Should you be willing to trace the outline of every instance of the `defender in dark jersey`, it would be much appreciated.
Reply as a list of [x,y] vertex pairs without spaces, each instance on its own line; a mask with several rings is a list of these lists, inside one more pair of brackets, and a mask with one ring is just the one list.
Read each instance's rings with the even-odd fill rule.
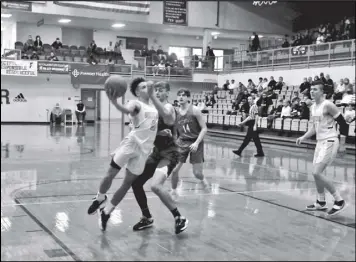
[[179,156],[179,163],[172,173],[172,192],[173,196],[177,196],[176,188],[177,188],[179,178],[178,173],[190,154],[190,162],[193,166],[193,173],[197,179],[199,179],[202,183],[204,188],[208,188],[208,183],[203,174],[204,150],[204,143],[203,139],[207,131],[207,127],[200,110],[196,107],[188,103],[190,96],[190,91],[187,89],[180,89],[177,94],[180,107],[177,113],[177,136],[178,134],[177,144],[179,147],[180,158]]
[[[172,172],[178,163],[178,148],[175,141],[175,130],[176,112],[174,108],[167,100],[169,94],[170,88],[169,84],[165,82],[159,82],[152,86],[148,87],[148,93],[152,101],[159,113],[158,132],[154,144],[153,150],[146,162],[144,171],[134,182],[132,186],[135,197],[141,209],[143,215],[141,219],[133,228],[133,230],[141,230],[152,226],[153,222],[147,203],[147,198],[143,186],[149,179],[153,177],[153,180],[151,186],[152,191],[156,194],[172,213],[175,220],[175,232],[178,234],[186,229],[188,222],[188,220],[180,214],[176,206],[176,205],[168,191],[164,189],[163,184]],[[167,166],[167,172],[156,172],[157,167]],[[156,95],[152,94],[154,89],[156,90]]]

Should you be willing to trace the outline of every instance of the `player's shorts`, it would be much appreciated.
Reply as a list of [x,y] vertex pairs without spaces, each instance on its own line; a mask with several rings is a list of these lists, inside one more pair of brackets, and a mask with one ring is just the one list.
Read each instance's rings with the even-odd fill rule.
[[123,168],[126,164],[126,168],[132,173],[136,175],[141,175],[144,169],[146,161],[150,153],[144,153],[140,147],[137,142],[130,138],[124,138],[117,149],[113,152],[112,157],[112,162],[110,166]]
[[159,167],[159,163],[165,160],[167,160],[168,164],[167,165],[167,177],[169,176],[177,165],[179,161],[179,156],[178,147],[176,146],[172,146],[165,149],[159,149],[156,147],[154,147],[152,152],[149,156],[147,160],[147,163],[156,163]]
[[317,144],[315,150],[313,162],[314,164],[318,164],[322,163],[328,165],[332,163],[336,156],[338,151],[339,145],[339,139],[335,137],[336,138],[331,138],[317,141]]
[[189,155],[190,155],[190,163],[193,164],[203,163],[204,161],[204,141],[201,141],[196,152],[191,152],[190,147],[195,141],[180,141],[178,145],[179,145],[179,162],[182,163],[186,163],[186,161]]

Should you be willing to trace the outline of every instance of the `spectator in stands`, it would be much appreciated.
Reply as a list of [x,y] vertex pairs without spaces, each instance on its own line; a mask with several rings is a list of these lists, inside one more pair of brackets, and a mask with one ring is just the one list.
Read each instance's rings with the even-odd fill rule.
[[301,94],[307,94],[309,97],[310,99],[310,92],[311,84],[308,82],[306,76],[303,80],[303,83],[300,85],[299,90]]
[[240,82],[239,81],[238,88],[238,92],[243,92],[248,89],[247,88],[247,87],[242,84],[244,83]]
[[200,99],[199,99],[197,104],[197,108],[203,113],[208,113],[208,109],[207,111],[206,106],[204,102]]
[[[327,73],[325,78],[324,77],[321,72],[321,78],[324,83],[324,94],[326,94],[326,99],[330,99],[334,93],[334,83],[332,79],[330,77]],[[324,82],[323,78],[326,81]]]
[[272,87],[268,87],[267,96],[270,100],[275,99],[277,99],[278,95],[274,92]]
[[166,58],[166,57],[163,50],[161,45],[160,44],[157,50],[157,54],[160,60],[162,59],[165,60]]
[[300,100],[299,96],[298,91],[294,91],[293,94],[292,98],[291,99],[293,105],[296,101],[299,105],[300,102]]
[[274,90],[280,90],[278,91],[282,90],[283,87],[287,87],[286,86],[285,82],[283,82],[283,77],[279,77],[279,81],[278,81],[273,89]]
[[230,84],[229,80],[226,80],[225,84],[223,84],[223,90],[226,91],[229,89]]
[[267,117],[267,127],[269,130],[272,126],[273,122],[275,118],[281,117],[281,114],[283,106],[283,99],[279,99],[277,103],[277,107],[273,107],[273,108]]
[[31,60],[39,60],[39,57],[36,51],[33,51],[31,56],[30,59]]
[[[340,105],[342,106],[346,106],[350,104],[355,105],[355,96],[354,92],[353,87],[352,85],[348,85],[347,89],[346,87],[346,92],[343,97],[341,101],[340,100]],[[345,79],[344,80],[345,82]]]
[[317,76],[314,76],[314,80],[315,82],[320,81],[320,80],[319,76],[315,75]]
[[38,34],[36,37],[35,43],[34,41],[34,46],[37,51],[42,51],[43,49],[43,44],[41,40],[41,38]]
[[310,85],[311,86],[313,82],[313,78],[312,77],[308,77],[308,81]]
[[207,48],[206,54],[206,58],[209,65],[210,70],[213,71],[214,71],[215,65],[215,55],[212,48],[211,49],[209,45]]
[[251,78],[250,80],[249,78],[247,88],[249,91],[249,92],[253,92],[251,91],[255,90],[256,86],[253,82]]
[[51,52],[49,57],[48,58],[49,61],[58,61],[58,59],[56,55],[55,56],[54,52]]
[[311,106],[312,102],[311,100],[307,98],[308,99],[306,99],[302,101],[301,100],[300,106],[301,104],[300,109],[300,119],[305,119],[309,120],[310,116],[310,111],[309,107]]
[[147,57],[148,55],[148,51],[146,45],[144,45],[141,51],[141,57]]
[[326,81],[326,77],[325,79],[324,74],[322,71],[320,74],[320,79],[325,85]]
[[154,55],[156,55],[156,50],[155,52],[154,46],[151,46],[151,48],[148,52],[148,56],[151,57]]
[[60,38],[56,38],[56,40],[52,43],[52,47],[54,50],[58,50],[58,49],[63,47],[62,42],[61,43]]
[[88,58],[87,61],[89,64],[94,65],[98,64],[98,61],[95,57],[93,53],[90,53]]
[[345,92],[345,88],[343,79],[340,79],[340,81],[336,88],[334,93],[333,98],[334,104],[336,101],[337,100],[341,100]]
[[300,118],[301,110],[300,101],[299,97],[298,100],[294,100],[294,102],[292,102],[291,111],[291,117],[294,118]]
[[282,48],[286,48],[290,47],[290,45],[288,41],[288,35],[285,35],[284,41],[282,45]]
[[54,125],[59,124],[64,125],[64,113],[62,109],[59,104],[58,102],[53,109],[50,115],[50,124]]
[[349,104],[345,109],[345,113],[344,115],[345,121],[349,124],[354,121],[355,121],[355,105],[353,105]]
[[122,40],[120,40],[116,42],[114,48],[114,52],[119,54],[121,57],[122,51],[121,53]]
[[167,72],[166,63],[165,65],[164,60],[161,60],[159,64],[154,66],[153,71],[153,75],[155,76],[157,74],[166,74]]
[[217,94],[219,90],[219,88],[217,84],[215,84],[212,92],[213,95],[217,95]]
[[109,53],[110,52],[114,51],[113,42],[111,41],[109,41],[109,44],[104,50]]
[[[267,91],[268,89],[268,84],[269,86],[268,79],[266,78],[263,79],[262,87],[262,91]],[[259,89],[258,92],[261,92]]]
[[277,83],[274,79],[274,78],[272,75],[270,78],[270,83],[269,81],[268,86],[272,86],[273,87],[273,91],[274,90]]
[[234,79],[233,80],[232,78],[231,83],[228,87],[228,89],[233,90],[237,88],[237,86]]
[[258,92],[262,91],[263,89],[263,82],[264,84],[263,79],[262,77],[259,77],[259,83],[258,83],[256,88]]
[[82,101],[81,99],[76,106],[76,108],[75,112],[77,120],[79,125],[84,123],[86,114],[85,106],[83,102]]
[[281,111],[281,117],[284,118],[291,117],[291,102],[289,100],[285,100],[283,103],[283,107]]
[[242,120],[246,119],[248,115],[250,107],[250,104],[248,103],[248,99],[243,99],[241,102],[241,106],[240,104],[238,105],[239,111],[240,112],[242,116]]
[[254,31],[253,33],[252,46],[252,50],[250,51],[254,52],[257,51],[261,49],[260,44],[259,37]]
[[28,39],[24,45],[24,50],[25,52],[36,49],[34,47],[34,42],[32,38],[32,35],[30,35],[29,34]]
[[268,113],[268,109],[271,104],[272,106],[272,100],[268,97],[266,92],[263,92],[261,97],[257,100],[256,105],[258,106],[259,110],[259,116],[263,117],[267,117]]
[[89,55],[93,54],[97,54],[97,46],[94,40],[92,40],[88,47],[87,51]]
[[216,103],[216,101],[213,95],[211,94],[207,97],[206,102],[207,103],[205,103],[207,107],[213,107]]

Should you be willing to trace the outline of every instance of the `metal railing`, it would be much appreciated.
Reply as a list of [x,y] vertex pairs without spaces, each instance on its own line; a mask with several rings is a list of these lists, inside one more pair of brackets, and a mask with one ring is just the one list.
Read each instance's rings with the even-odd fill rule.
[[200,56],[185,57],[184,60],[191,60],[190,66],[193,68],[193,71],[218,72],[222,71],[226,72],[235,71],[256,70],[266,68],[283,67],[293,67],[297,65],[301,65],[308,68],[314,65],[327,64],[329,67],[331,64],[346,63],[355,64],[355,39],[351,40],[348,40],[311,45],[305,46],[301,46],[254,52],[241,51],[233,55],[221,56],[216,56],[214,60],[210,57]]

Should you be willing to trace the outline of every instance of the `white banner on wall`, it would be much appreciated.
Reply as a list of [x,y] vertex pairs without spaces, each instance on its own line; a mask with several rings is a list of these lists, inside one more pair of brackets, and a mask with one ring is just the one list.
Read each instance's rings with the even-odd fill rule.
[[3,60],[2,58],[1,63],[1,75],[22,76],[37,76],[38,72],[37,71],[37,61],[27,60]]

